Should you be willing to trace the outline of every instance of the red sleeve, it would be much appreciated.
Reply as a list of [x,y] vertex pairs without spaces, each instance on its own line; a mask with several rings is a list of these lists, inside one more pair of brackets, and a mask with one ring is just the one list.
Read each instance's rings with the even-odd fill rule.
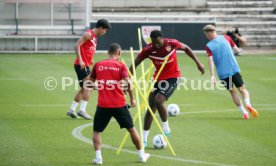
[[233,47],[236,45],[232,39],[230,39],[232,38],[227,35],[224,35],[224,38],[228,41],[232,48]]
[[205,48],[208,56],[212,56],[213,55],[212,52],[208,47],[207,45],[206,48]]
[[122,79],[127,78],[129,77],[128,72],[128,70],[125,64],[122,64],[121,71],[121,77]]
[[138,59],[143,60],[149,57],[148,53],[147,52],[147,48],[145,48],[138,54],[137,58],[140,58]]
[[97,65],[96,63],[93,67],[92,71],[90,75],[90,78],[95,79],[96,79],[96,69]]
[[174,49],[180,49],[182,47],[182,43],[175,39],[171,39],[170,41],[171,45]]

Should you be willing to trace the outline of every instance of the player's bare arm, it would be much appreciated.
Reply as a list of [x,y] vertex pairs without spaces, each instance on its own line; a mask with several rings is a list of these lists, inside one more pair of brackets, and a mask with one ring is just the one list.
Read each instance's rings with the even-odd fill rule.
[[214,74],[214,66],[213,57],[211,56],[208,57],[209,70],[210,70],[211,81],[214,85],[216,82],[216,78]]
[[[144,60],[142,60],[137,56],[135,60],[135,70],[138,65],[139,67],[139,64]],[[133,72],[133,67],[132,64],[129,68],[129,70],[131,73],[132,75],[134,71]]]
[[233,48],[234,52],[236,53],[240,53],[242,50],[241,49],[237,47],[237,46],[236,44]]
[[125,80],[123,81],[126,81],[128,86],[127,90],[128,94],[129,94],[131,107],[135,107],[136,105],[136,101],[134,99],[133,94],[133,90],[132,83],[129,77],[127,77],[123,79]]
[[87,32],[85,32],[83,36],[77,41],[75,45],[75,50],[77,55],[78,61],[79,59],[79,63],[82,69],[83,67],[84,69],[85,65],[83,61],[82,61],[80,49],[81,45],[83,45],[87,40],[91,40],[91,34]]
[[193,59],[197,66],[199,71],[202,73],[200,74],[204,74],[205,70],[204,71],[204,66],[197,57],[194,53],[190,47],[182,43],[182,47],[179,49],[185,51],[185,52],[189,57]]

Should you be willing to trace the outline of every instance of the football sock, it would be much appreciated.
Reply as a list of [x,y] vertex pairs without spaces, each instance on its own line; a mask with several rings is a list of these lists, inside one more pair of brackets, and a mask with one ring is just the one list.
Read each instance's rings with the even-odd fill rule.
[[77,106],[78,106],[78,102],[74,101],[73,102],[71,105],[71,108],[70,109],[74,111],[75,111]]
[[142,157],[143,157],[145,153],[144,150],[140,149],[142,150],[137,150],[139,156]]
[[96,159],[102,159],[101,150],[97,150],[95,151],[96,157]]
[[251,106],[250,99],[249,98],[245,98],[244,101],[246,105],[247,106]]
[[163,123],[163,128],[168,129],[169,127],[168,120],[164,122]]
[[84,100],[81,100],[80,105],[80,111],[84,111],[85,112],[86,111],[86,107],[88,102]]
[[150,130],[143,130],[143,137],[144,141],[148,141],[147,140]]
[[242,114],[246,114],[247,112],[245,109],[243,105],[238,106],[239,109]]

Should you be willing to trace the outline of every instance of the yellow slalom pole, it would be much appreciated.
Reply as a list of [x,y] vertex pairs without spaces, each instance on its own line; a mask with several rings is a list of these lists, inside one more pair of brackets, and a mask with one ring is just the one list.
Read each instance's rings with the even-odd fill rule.
[[[145,79],[144,74],[145,76],[144,62],[142,62],[141,65],[142,76],[143,86],[143,94],[146,95],[146,86]],[[138,33],[139,47],[140,51],[142,51],[142,45],[141,34],[141,30],[142,29],[138,28]]]
[[[134,124],[136,121],[138,117],[139,119],[139,128],[140,136],[142,144],[142,148],[144,148],[143,139],[142,129],[141,118],[141,112],[139,100],[139,96],[138,91],[136,95],[137,107],[138,111],[135,115],[134,120]],[[144,80],[145,75],[144,66],[144,62],[141,63],[142,73],[142,77],[139,78],[139,82],[141,80],[143,81],[144,91],[144,95],[146,95],[145,82],[145,78]],[[118,156],[120,153],[120,152],[126,141],[128,139],[129,133],[127,132],[124,137],[116,153]],[[134,59],[133,49],[131,47],[131,54],[132,64],[134,72],[134,78],[137,79],[136,76],[135,64]],[[138,30],[138,39],[139,49],[141,52],[142,48],[141,31],[139,27]],[[143,110],[144,110],[144,105],[143,108],[142,106]],[[149,71],[148,69],[147,74]],[[138,99],[137,97],[138,94]]]
[[142,76],[141,76],[137,79],[138,81],[142,80],[147,76],[150,71],[150,68],[146,70],[146,73],[145,71],[143,75],[142,73]]
[[155,77],[153,82],[147,92],[148,96],[149,95],[153,88],[155,83],[157,82],[157,80],[159,77],[169,58],[173,53],[175,50],[176,49],[173,50],[166,56],[164,61],[162,65],[156,75],[156,77]]
[[[140,105],[140,101],[139,96],[137,88],[135,91],[136,96],[137,108],[138,112],[137,112],[138,114],[138,118],[139,128],[141,141],[142,149],[144,149],[143,138],[142,127],[141,112]],[[134,54],[132,46],[130,49],[131,53],[132,67],[133,65],[134,80],[132,81],[137,82],[136,77],[137,76],[136,71],[134,59]]]
[[[149,95],[154,86],[154,85],[161,73],[165,66],[165,65],[167,62],[170,56],[175,50],[172,50],[166,57],[156,76],[153,82],[155,83],[151,84],[151,86],[150,86],[145,98],[148,98]],[[129,135],[129,133],[127,132],[124,137],[118,149],[116,154],[118,155],[122,149],[122,148],[124,145]],[[138,117],[138,112],[137,112],[134,117],[134,123],[135,123]],[[146,102],[147,104],[147,102],[145,99],[143,103],[142,104],[144,105],[140,106],[143,108]],[[123,59],[121,60],[125,63]],[[161,131],[162,132],[163,132],[162,128]]]
[[142,29],[138,28],[138,39],[139,43],[138,41],[139,47],[140,52],[142,49],[142,45],[141,34],[141,30]]
[[[144,96],[140,89],[139,88],[139,87],[136,81],[134,79],[134,86],[138,92],[139,94],[142,98],[148,109],[150,113],[153,118],[154,122],[156,123],[164,138],[167,143],[169,148],[171,152],[174,156],[176,155],[168,139],[165,135],[159,123],[158,122],[158,121],[153,112],[147,101],[147,100]],[[129,70],[128,71],[128,72],[131,78],[133,79],[133,77]],[[168,60],[168,57],[165,59]],[[123,63],[126,63],[123,61],[122,59]]]
[[[142,61],[141,65],[142,73],[142,78],[141,76],[138,80],[142,79],[143,83],[143,88],[144,86],[143,91],[144,95],[146,95],[146,85],[145,81],[149,82],[150,80],[151,72],[154,65],[151,63],[150,68],[145,72],[148,73],[147,78],[148,79],[145,79],[145,75],[146,75],[144,71],[144,64]],[[142,45],[141,34],[141,30],[142,29],[138,28],[138,34],[139,46],[141,52],[142,49]]]
[[[157,81],[157,80],[159,77],[161,73],[164,68],[164,67],[168,60],[170,56],[174,51],[173,49],[166,57],[165,60],[159,70],[153,82],[148,90],[147,95],[146,93],[146,97],[147,99],[149,95],[154,86],[154,85]],[[120,152],[126,141],[129,135],[129,133],[127,132],[124,137],[118,149],[116,154],[120,154]],[[135,123],[138,117],[138,112],[137,112],[134,117],[134,123]],[[142,103],[145,104],[145,102]],[[144,105],[141,106],[144,107]]]
[[[143,150],[144,148],[143,140],[142,127],[141,113],[140,104],[139,94],[136,88],[135,92],[136,98],[136,103],[138,112],[137,113],[137,117],[135,118],[135,122],[138,116],[139,120],[139,129],[140,137],[142,148]],[[132,78],[134,82],[137,82],[136,77],[136,73],[134,58],[134,54],[133,49],[131,46],[130,49],[131,57],[133,69],[133,76]],[[119,155],[121,150],[127,139],[129,135],[128,131],[127,133],[124,137],[122,142],[119,147],[116,153],[118,155]]]

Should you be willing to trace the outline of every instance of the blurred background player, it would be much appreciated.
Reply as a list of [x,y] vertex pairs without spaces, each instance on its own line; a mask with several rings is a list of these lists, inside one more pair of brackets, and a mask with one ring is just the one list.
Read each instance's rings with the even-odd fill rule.
[[[144,59],[148,58],[152,61],[155,66],[156,70],[153,77],[155,77],[165,59],[168,54],[170,54],[168,61],[161,73],[154,86],[154,91],[150,93],[149,98],[149,104],[154,113],[158,110],[160,116],[163,123],[163,130],[165,135],[169,135],[171,131],[168,122],[167,113],[165,105],[166,100],[171,96],[177,87],[179,80],[181,76],[180,70],[178,66],[176,50],[180,50],[185,51],[187,55],[193,59],[196,64],[199,71],[203,74],[204,72],[204,66],[193,52],[191,48],[175,39],[164,38],[162,32],[158,30],[153,30],[150,35],[152,43],[144,47],[142,51],[138,55],[135,60],[135,64],[136,68]],[[147,139],[153,118],[152,117],[148,110],[146,111],[144,122],[144,127],[143,134],[145,148],[147,145]],[[133,72],[132,66],[130,66],[130,71]]]
[[206,48],[209,59],[209,63],[211,78],[211,83],[216,83],[216,79],[214,73],[214,65],[216,66],[216,70],[219,78],[224,84],[227,89],[230,93],[234,102],[239,109],[243,115],[244,120],[249,118],[249,116],[242,104],[235,88],[233,88],[233,83],[237,87],[243,98],[246,105],[247,110],[251,113],[253,117],[257,117],[258,113],[251,105],[249,97],[249,93],[245,87],[244,83],[240,74],[240,69],[236,60],[234,56],[232,48],[233,48],[235,52],[239,52],[239,48],[235,44],[230,37],[226,35],[222,36],[223,35],[217,35],[215,27],[212,25],[206,25],[203,29],[204,34],[209,41],[207,44]]
[[[90,70],[89,66],[94,64],[93,63],[93,57],[95,53],[97,44],[97,37],[104,35],[111,27],[110,23],[106,20],[105,19],[102,19],[98,20],[94,28],[92,29],[87,30],[80,39],[76,42],[75,49],[77,55],[74,64],[75,71],[76,71],[79,82],[79,84],[81,88],[76,95],[72,104],[69,111],[66,114],[72,118],[78,118],[78,116],[82,117],[89,120],[93,118],[86,112],[87,101],[88,103],[90,96],[92,92],[92,90],[87,90],[89,89],[83,87],[84,82],[89,79]],[[80,101],[80,110],[76,115],[75,110],[78,105]]]
[[140,139],[137,131],[133,124],[132,118],[129,112],[121,86],[121,81],[124,80],[128,83],[128,91],[130,98],[131,107],[135,107],[136,104],[134,99],[132,90],[131,85],[131,81],[129,78],[127,68],[125,65],[118,61],[118,59],[121,55],[121,48],[119,44],[114,43],[110,45],[108,52],[108,59],[99,62],[95,64],[92,70],[91,76],[90,76],[93,82],[98,81],[98,103],[97,108],[94,119],[93,130],[93,142],[95,150],[96,156],[97,157],[93,160],[93,164],[102,164],[101,145],[101,140],[100,133],[103,132],[112,117],[116,119],[119,124],[121,128],[126,128],[130,134],[133,142],[135,145],[139,155],[141,162],[146,162],[149,157],[149,154],[145,153],[142,148]]
[[237,27],[233,30],[229,30],[226,32],[226,36],[227,34],[234,42],[238,48],[240,48],[240,52],[235,52],[235,55],[240,55],[241,51],[242,51],[241,48],[245,46],[246,44],[247,39],[246,38],[242,36]]

